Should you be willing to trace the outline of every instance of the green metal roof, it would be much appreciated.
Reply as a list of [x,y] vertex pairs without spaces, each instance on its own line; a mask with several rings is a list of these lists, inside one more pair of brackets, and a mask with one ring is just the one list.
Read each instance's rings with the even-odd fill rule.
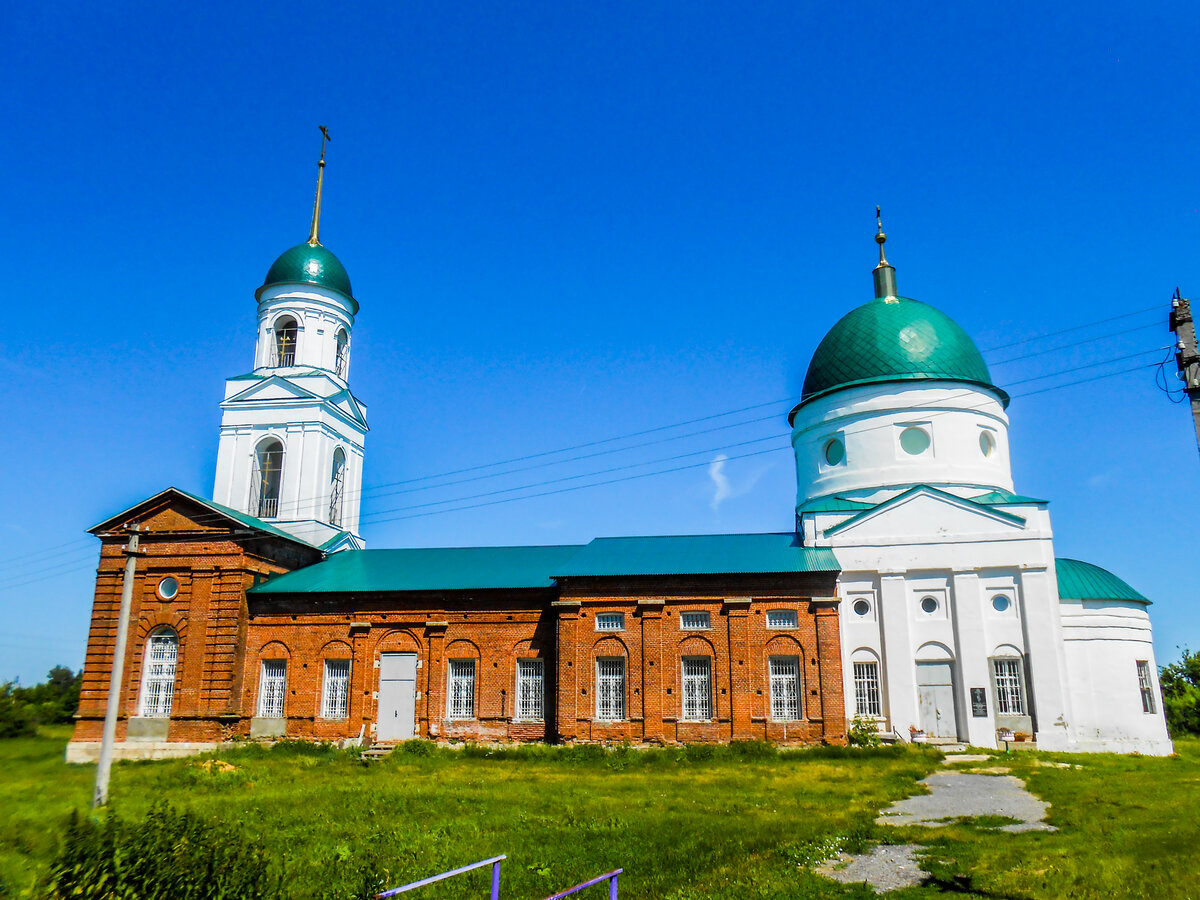
[[834,495],[825,495],[807,500],[796,509],[800,513],[837,512],[859,512],[874,508],[878,504],[853,500]]
[[841,571],[833,552],[827,548],[807,548],[799,545],[795,532],[781,533],[679,536],[602,538],[594,540],[554,571],[555,575],[567,577],[581,576],[680,575]]
[[1043,504],[1049,501],[1025,496],[1002,490],[994,490],[987,493],[970,498],[972,502],[985,505],[1022,504]]
[[989,514],[1023,526],[1027,519],[1006,511],[987,508],[986,504],[978,503],[974,500],[963,498],[929,485],[921,484],[912,487],[874,506],[869,507],[823,531],[823,535],[828,537],[856,523],[876,511],[895,504],[916,493],[923,492],[939,496],[954,503],[980,506]]
[[1056,562],[1057,580],[1060,599],[1102,600],[1129,600],[1148,604],[1152,602],[1114,574],[1096,565],[1069,558],[1057,558]]
[[964,330],[948,316],[933,307],[909,298],[874,299],[851,311],[835,324],[818,346],[809,365],[799,406],[834,391],[865,384],[926,380],[951,380],[976,384],[994,391],[1007,407],[1008,396],[993,384],[987,367],[978,349]]
[[311,566],[278,576],[251,589],[251,593],[271,594],[338,592],[396,592],[407,591],[548,588],[553,586],[551,574],[581,548],[577,545],[550,546],[387,549],[340,551]]
[[347,271],[335,255],[321,244],[302,243],[286,251],[277,258],[268,271],[260,292],[265,288],[281,284],[310,284],[337,291],[352,302],[352,313],[357,313],[358,305],[353,296],[349,277]]

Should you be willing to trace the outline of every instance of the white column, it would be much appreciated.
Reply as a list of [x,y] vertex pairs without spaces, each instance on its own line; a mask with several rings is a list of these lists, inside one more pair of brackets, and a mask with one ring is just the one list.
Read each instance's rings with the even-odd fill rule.
[[915,672],[905,577],[902,573],[881,573],[878,611],[881,621],[883,679],[886,684],[888,713],[894,729],[905,735],[909,726],[919,723],[918,699],[915,684]]
[[[956,699],[963,716],[960,734],[965,733],[970,744],[985,747],[995,747],[996,737],[993,723],[995,710],[991,708],[994,700],[991,696],[987,640],[983,618],[983,591],[978,572],[956,572],[953,576],[952,600],[954,612],[956,664],[958,668],[957,691],[959,695]],[[988,716],[979,718],[973,717],[970,699],[970,688],[983,688],[988,699]]]
[[1020,578],[1020,598],[1028,660],[1029,680],[1029,698],[1036,721],[1036,740],[1040,749],[1067,750],[1072,741],[1074,723],[1066,680],[1065,651],[1054,571],[1044,568],[1022,570]]

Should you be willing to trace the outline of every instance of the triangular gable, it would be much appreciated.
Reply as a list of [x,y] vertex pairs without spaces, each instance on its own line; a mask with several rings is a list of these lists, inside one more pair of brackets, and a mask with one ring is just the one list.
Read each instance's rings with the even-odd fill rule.
[[345,550],[362,550],[365,546],[361,540],[347,531],[341,531],[328,540],[321,544],[319,548],[324,554],[329,554]]
[[[877,531],[881,533],[920,536],[986,532],[1007,533],[1024,528],[1026,520],[1020,516],[974,502],[926,485],[918,485],[870,509],[859,513],[824,531],[824,536],[843,535],[851,531],[861,534]],[[930,521],[938,523],[930,529]]]
[[327,399],[357,422],[366,427],[365,411],[359,401],[347,390],[341,390]]
[[248,528],[313,549],[312,545],[261,520],[177,488],[171,487],[99,523],[87,531],[98,536],[135,522],[155,532],[177,531],[182,532],[239,530]]
[[237,402],[272,400],[310,399],[321,399],[317,394],[298,385],[286,378],[275,374],[254,383],[250,386],[225,400],[225,404]]

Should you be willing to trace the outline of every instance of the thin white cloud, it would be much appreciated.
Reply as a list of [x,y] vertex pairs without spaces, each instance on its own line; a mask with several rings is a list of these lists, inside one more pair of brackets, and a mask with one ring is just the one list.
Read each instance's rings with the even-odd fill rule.
[[717,512],[721,503],[732,495],[732,489],[728,476],[723,472],[728,457],[724,454],[719,454],[713,459],[708,468],[708,475],[713,484],[714,491],[710,503],[712,510]]

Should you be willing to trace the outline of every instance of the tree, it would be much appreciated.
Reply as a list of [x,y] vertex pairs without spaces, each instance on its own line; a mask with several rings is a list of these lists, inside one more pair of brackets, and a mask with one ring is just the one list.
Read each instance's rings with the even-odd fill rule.
[[0,683],[0,738],[18,737],[32,734],[36,732],[36,723],[28,706],[16,696],[17,688],[10,682]]
[[1172,735],[1191,734],[1200,736],[1200,654],[1193,653],[1184,647],[1181,660],[1160,668],[1160,681],[1168,726]]

